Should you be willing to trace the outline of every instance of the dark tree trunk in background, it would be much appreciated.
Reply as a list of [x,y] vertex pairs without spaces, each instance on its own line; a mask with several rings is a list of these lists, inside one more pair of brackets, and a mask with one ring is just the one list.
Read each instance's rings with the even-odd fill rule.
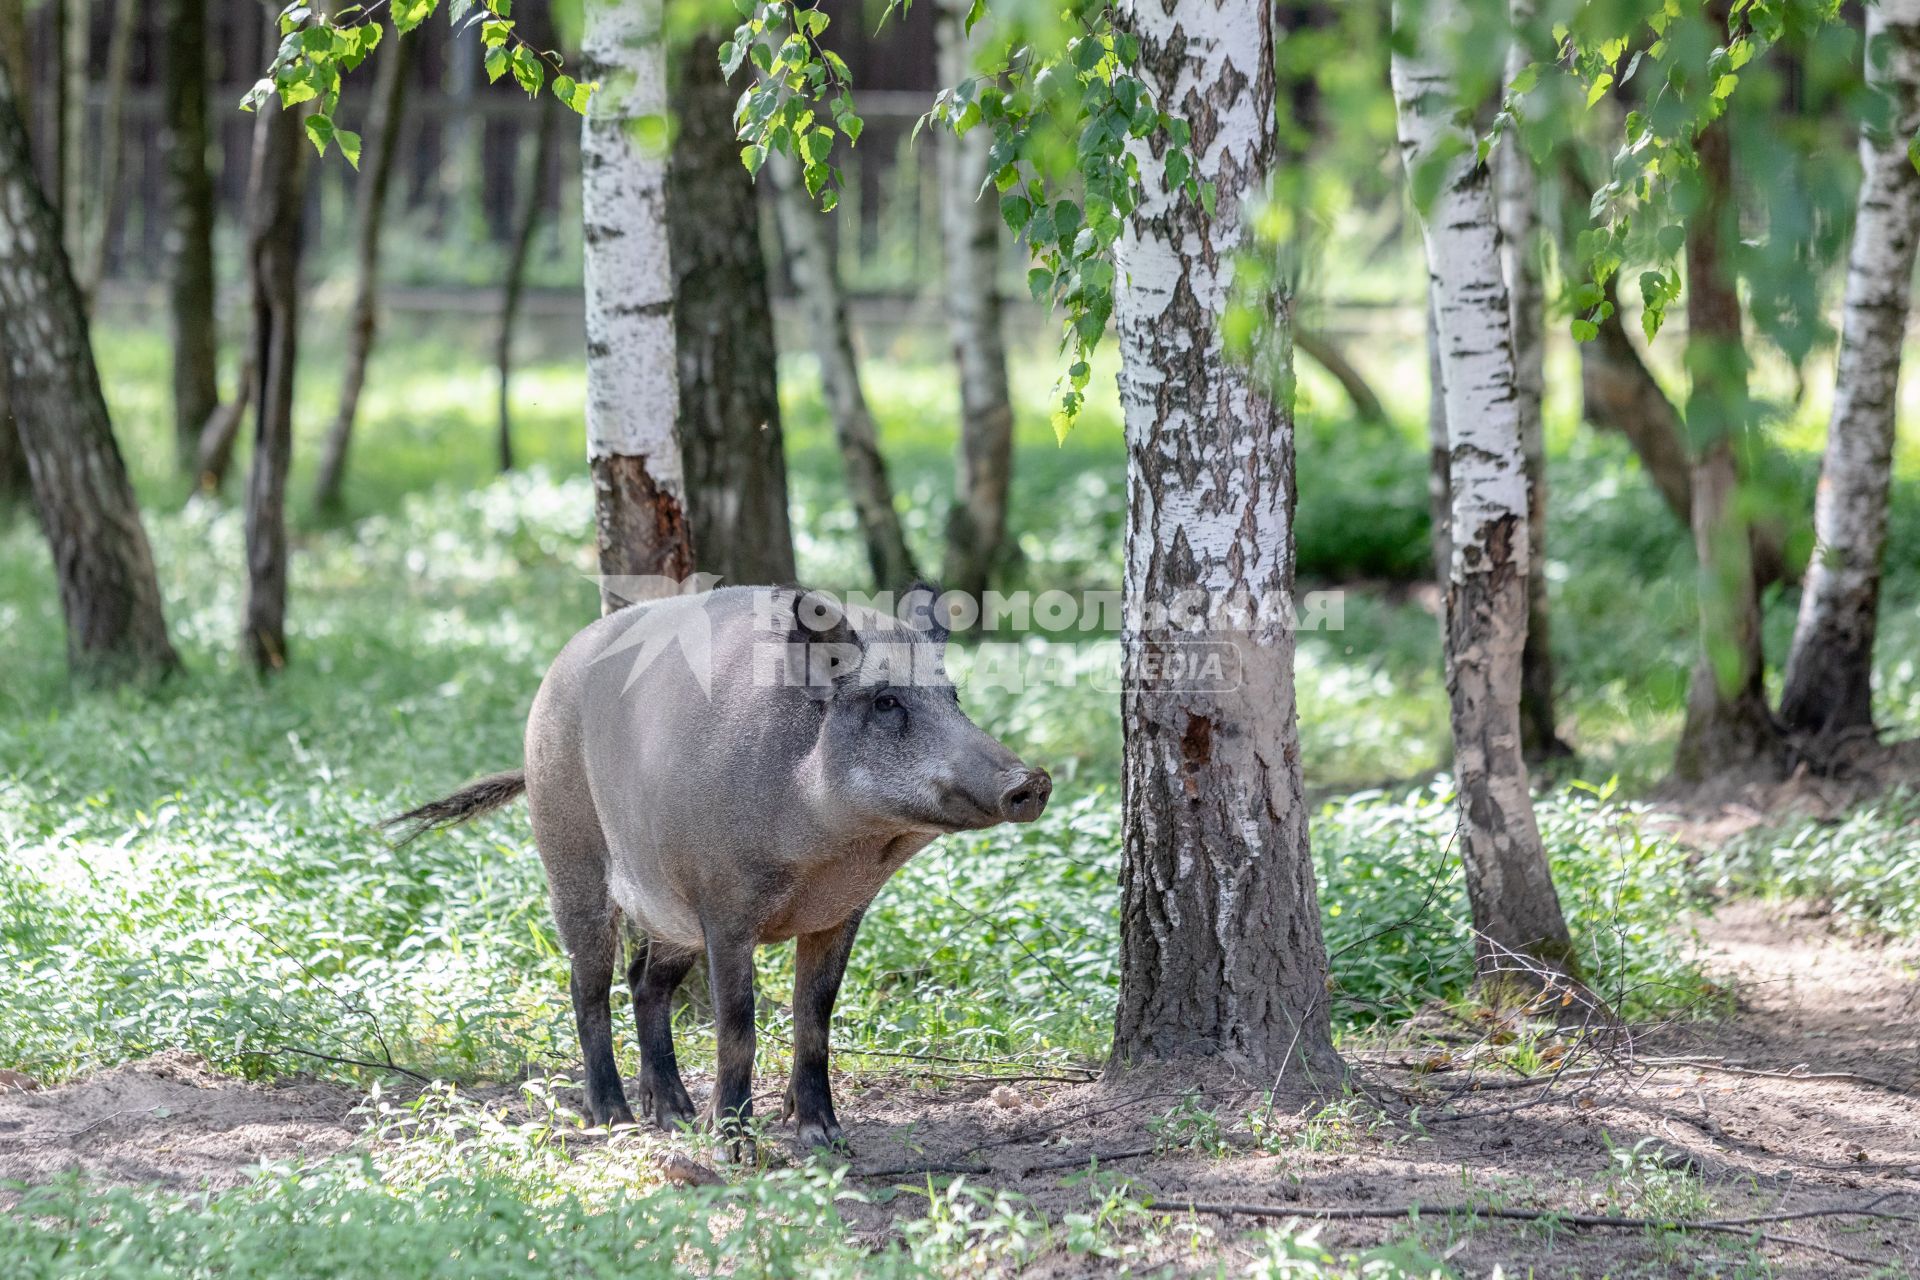
[[1303,329],[1297,332],[1296,348],[1298,353],[1308,356],[1338,382],[1348,397],[1357,418],[1364,422],[1381,425],[1389,420],[1377,395],[1361,372],[1347,357],[1339,344],[1326,333]]
[[356,262],[355,289],[349,315],[345,365],[338,409],[324,444],[315,486],[315,504],[326,509],[339,507],[350,444],[377,330],[380,247],[386,202],[391,180],[414,41],[398,37],[374,55],[382,60],[374,91],[374,115],[368,126],[369,154],[365,156],[356,203],[355,228]]
[[497,448],[499,467],[504,472],[514,468],[510,398],[512,347],[523,292],[526,267],[544,203],[558,104],[550,93],[542,97],[537,121],[532,160],[527,169],[503,283],[500,326],[496,340],[497,394]]
[[175,440],[179,467],[195,476],[201,435],[219,404],[215,266],[213,257],[214,197],[207,159],[209,136],[207,109],[207,0],[167,0],[162,12],[164,49],[164,117],[162,145],[165,156],[166,262],[169,322],[172,345],[172,391]]
[[[0,521],[4,521],[31,504],[31,485],[26,456],[15,425],[8,389],[5,316],[0,316]],[[30,135],[28,105],[31,98],[26,21],[23,0],[0,0],[0,58],[14,88],[23,129]]]
[[[945,248],[949,325],[960,385],[960,420],[954,501],[947,521],[943,585],[978,599],[984,594],[1001,557],[1006,535],[1008,494],[1013,462],[1013,413],[1008,382],[999,281],[1000,217],[997,194],[988,181],[991,138],[984,128],[959,136],[943,131],[937,139],[942,240]],[[938,0],[935,19],[941,84],[956,85],[970,74],[965,25],[972,0]]]
[[102,120],[99,171],[80,284],[90,306],[105,275],[113,233],[120,185],[125,136],[125,103],[134,35],[141,10],[138,0],[116,0],[106,67],[107,98]]
[[868,560],[879,589],[896,590],[917,576],[877,439],[877,430],[862,390],[844,293],[836,271],[824,218],[807,194],[796,166],[777,154],[767,161],[776,185],[775,198],[785,255],[820,362],[823,394],[834,426],[850,493],[865,540]]
[[737,94],[723,79],[715,51],[717,37],[701,35],[674,61],[670,91],[680,127],[669,160],[667,191],[679,387],[678,426],[698,568],[733,583],[781,584],[796,578],[777,379],[777,353],[753,177],[740,161],[732,114]]
[[1864,176],[1847,279],[1836,390],[1815,513],[1817,546],[1807,578],[1781,697],[1780,716],[1790,729],[1809,734],[1871,734],[1873,727],[1871,682],[1895,438],[1897,396],[1920,219],[1920,181],[1905,146],[1920,128],[1920,0],[1882,0],[1867,11],[1867,81],[1886,98],[1890,117],[1882,133],[1863,129],[1860,148]]
[[244,640],[255,667],[265,675],[284,667],[286,660],[285,619],[288,565],[285,508],[286,483],[292,444],[292,408],[297,354],[299,269],[306,152],[302,112],[271,102],[261,108],[256,120],[248,198],[248,266],[252,311],[254,438],[246,507],[247,592]]
[[1747,432],[1749,412],[1741,313],[1731,249],[1737,235],[1730,136],[1724,116],[1704,129],[1696,143],[1702,199],[1688,223],[1686,248],[1687,360],[1691,381],[1687,427],[1693,451],[1691,474],[1692,526],[1698,562],[1700,646],[1674,766],[1677,776],[1692,782],[1778,759],[1781,743],[1765,701],[1760,599],[1753,569],[1751,532],[1743,504],[1737,443]]
[[86,218],[85,197],[86,154],[85,141],[85,114],[89,43],[88,0],[49,0],[55,6],[57,40],[56,91],[56,144],[51,184],[56,200],[63,246],[70,263],[80,261],[84,250]]
[[35,179],[26,132],[15,107],[10,70],[0,61],[0,314],[8,325],[4,352],[18,438],[29,462],[35,499],[51,549],[67,626],[69,663],[77,675],[95,680],[164,675],[179,665],[168,638],[151,550],[139,518],[137,502],[114,438],[92,351],[84,307],[61,243],[59,219]]
[[1155,148],[1130,142],[1147,195],[1118,243],[1115,328],[1122,355],[1120,390],[1128,452],[1128,510],[1124,578],[1128,611],[1166,609],[1198,592],[1224,613],[1201,635],[1152,619],[1125,632],[1128,663],[1171,656],[1199,639],[1232,658],[1238,678],[1230,682],[1139,681],[1123,692],[1124,765],[1120,988],[1112,1058],[1115,1069],[1151,1060],[1209,1058],[1277,1086],[1333,1088],[1343,1072],[1329,1030],[1327,972],[1301,769],[1291,624],[1274,610],[1293,595],[1295,562],[1293,421],[1290,411],[1261,392],[1291,376],[1290,298],[1272,298],[1273,335],[1257,374],[1224,357],[1221,324],[1232,290],[1226,264],[1248,237],[1241,205],[1273,163],[1274,147],[1272,9],[1260,0],[1175,0],[1175,4],[1127,6],[1121,20],[1142,45],[1141,69],[1158,102],[1180,103],[1198,138],[1198,178],[1218,185],[1216,213],[1183,196],[1169,198]]

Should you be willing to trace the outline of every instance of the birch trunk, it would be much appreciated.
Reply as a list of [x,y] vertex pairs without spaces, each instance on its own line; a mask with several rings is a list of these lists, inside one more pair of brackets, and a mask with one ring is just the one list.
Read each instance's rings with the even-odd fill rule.
[[823,391],[834,426],[850,492],[877,587],[897,590],[917,577],[878,442],[876,426],[863,393],[843,289],[840,285],[823,219],[806,192],[797,168],[789,158],[775,153],[767,161],[774,177],[777,215],[788,266],[820,364]]
[[292,412],[298,346],[299,274],[307,144],[301,111],[269,103],[261,108],[256,119],[248,197],[248,269],[251,294],[255,431],[247,492],[245,527],[248,576],[244,637],[251,660],[262,675],[280,670],[287,661],[285,622],[288,573],[285,496],[292,444]]
[[154,565],[131,484],[115,441],[92,350],[82,301],[62,246],[58,216],[35,179],[28,139],[15,105],[10,67],[0,59],[0,315],[5,325],[6,376],[19,442],[27,460],[36,503],[51,550],[67,631],[69,665],[79,677],[104,680],[165,675],[179,665],[168,639]]
[[354,293],[349,312],[345,365],[337,412],[325,442],[315,484],[315,505],[326,509],[340,506],[347,458],[377,329],[380,250],[386,200],[391,184],[413,41],[397,37],[382,57],[374,93],[374,112],[367,131],[371,146],[357,186],[354,230],[356,257]]
[[[1435,580],[1444,598],[1451,576],[1452,563],[1450,458],[1445,397],[1445,374],[1431,284],[1425,312],[1429,383],[1428,430],[1429,453],[1428,486],[1430,525],[1430,540],[1435,570]],[[1443,643],[1446,631],[1444,607],[1440,613]]]
[[[984,595],[1004,546],[1013,458],[1013,414],[1008,381],[999,280],[1001,222],[996,194],[988,189],[990,139],[982,128],[961,136],[942,132],[937,143],[941,229],[945,252],[950,332],[960,384],[960,421],[954,502],[947,523],[943,578],[945,587],[979,598]],[[971,73],[966,26],[972,0],[938,0],[935,19],[940,81],[945,86],[957,85]]]
[[525,185],[516,215],[513,238],[503,282],[500,325],[496,340],[497,394],[497,454],[501,472],[514,469],[510,400],[512,348],[524,286],[525,270],[547,189],[554,127],[558,112],[557,99],[550,95],[541,98],[532,161],[525,174]]
[[[678,400],[671,269],[666,204],[666,78],[662,0],[586,0],[581,78],[600,82],[582,125],[581,155],[587,366],[587,441],[594,486],[598,555],[601,575],[683,580],[695,571],[680,452],[675,434]],[[610,612],[634,597],[602,586],[603,609]]]
[[[1447,608],[1447,663],[1460,817],[1460,839],[1482,982],[1538,987],[1552,970],[1572,975],[1578,967],[1535,820],[1521,740],[1520,703],[1530,550],[1528,485],[1516,387],[1508,291],[1503,280],[1492,173],[1473,161],[1472,139],[1457,120],[1450,77],[1436,64],[1396,51],[1391,64],[1402,154],[1409,176],[1436,162],[1447,165],[1433,204],[1422,216],[1445,390],[1452,539]],[[1463,21],[1459,0],[1436,0],[1423,11],[1424,32],[1431,38]]]
[[[1515,370],[1514,386],[1529,497],[1528,510],[1529,549],[1527,587],[1528,622],[1522,658],[1521,717],[1523,755],[1530,761],[1567,756],[1572,751],[1557,733],[1554,696],[1555,671],[1551,648],[1551,626],[1546,564],[1548,484],[1545,455],[1543,413],[1546,307],[1541,275],[1537,183],[1533,163],[1516,132],[1503,139],[1495,152],[1497,200],[1504,277],[1509,291]],[[1508,53],[1507,76],[1510,81],[1528,65],[1530,56],[1518,33],[1531,14],[1525,3],[1512,6],[1516,35]]]
[[1907,143],[1920,129],[1920,0],[1881,0],[1866,12],[1868,83],[1886,99],[1889,113],[1884,130],[1863,129],[1860,144],[1863,175],[1847,281],[1835,397],[1815,511],[1816,551],[1810,563],[1781,699],[1781,719],[1792,730],[1820,735],[1873,731],[1871,679],[1882,562],[1885,550],[1898,383],[1920,220],[1920,176],[1907,156]]
[[[1178,110],[1193,128],[1196,176],[1217,186],[1217,213],[1166,191],[1158,148],[1130,142],[1147,195],[1120,239],[1115,322],[1122,359],[1120,390],[1129,460],[1124,651],[1130,668],[1203,648],[1231,656],[1238,678],[1219,681],[1129,680],[1123,696],[1124,772],[1120,990],[1112,1065],[1196,1056],[1326,1089],[1342,1070],[1330,1040],[1327,976],[1300,763],[1290,606],[1295,573],[1293,425],[1290,406],[1269,401],[1247,370],[1225,359],[1220,324],[1230,296],[1234,255],[1245,239],[1243,205],[1271,170],[1275,146],[1272,10],[1260,0],[1131,1],[1119,20],[1141,43],[1140,73],[1158,101]],[[1252,618],[1216,618],[1197,633],[1152,616],[1196,597],[1251,610]],[[1285,385],[1291,368],[1290,297],[1273,298],[1274,336],[1262,385]]]
[[1731,142],[1724,116],[1703,130],[1696,143],[1702,198],[1688,223],[1686,248],[1687,360],[1691,381],[1686,420],[1692,444],[1692,528],[1698,561],[1700,646],[1675,762],[1676,775],[1691,782],[1757,765],[1766,768],[1779,764],[1781,743],[1765,701],[1760,599],[1753,566],[1752,532],[1740,499],[1742,484],[1735,441],[1747,431],[1749,411],[1741,312],[1729,247],[1738,231],[1733,197]]
[[200,436],[219,405],[215,267],[213,254],[214,196],[207,160],[209,136],[207,112],[207,0],[166,0],[162,15],[164,27],[164,122],[163,126],[166,282],[172,354],[172,394],[177,462],[183,472],[195,474]]
[[733,583],[785,583],[796,577],[778,390],[776,343],[754,181],[741,162],[732,116],[736,92],[729,89],[716,56],[717,34],[695,36],[679,60],[675,100],[679,125],[670,162],[668,204],[673,259],[681,408],[680,425],[699,568]]

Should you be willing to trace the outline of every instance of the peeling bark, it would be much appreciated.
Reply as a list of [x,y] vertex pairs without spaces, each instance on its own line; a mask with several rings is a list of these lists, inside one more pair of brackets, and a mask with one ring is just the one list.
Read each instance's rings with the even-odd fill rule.
[[[947,522],[943,580],[947,588],[980,598],[1003,554],[1013,459],[1013,414],[1007,372],[999,278],[1001,220],[997,201],[988,181],[990,140],[982,128],[961,136],[942,132],[937,142],[941,228],[945,251],[950,334],[959,375],[961,410],[954,501]],[[972,0],[938,0],[935,19],[941,84],[956,85],[970,74],[965,25]]]
[[4,357],[17,437],[28,463],[37,508],[50,546],[66,623],[69,665],[81,678],[105,681],[166,675],[180,665],[168,638],[151,550],[139,517],[137,501],[115,441],[92,350],[83,304],[61,241],[60,220],[34,177],[28,140],[15,105],[10,68],[0,59],[0,315],[5,323]]
[[387,194],[390,188],[413,41],[396,38],[382,57],[374,92],[374,113],[368,129],[371,145],[356,193],[355,231],[356,260],[354,294],[350,307],[343,379],[337,412],[325,442],[315,485],[315,505],[325,508],[339,507],[350,443],[377,329],[380,248]]
[[1688,337],[1687,362],[1692,381],[1686,421],[1692,442],[1692,528],[1699,565],[1700,649],[1690,685],[1685,719],[1675,757],[1675,775],[1690,782],[1754,766],[1779,765],[1782,745],[1765,703],[1760,600],[1753,568],[1752,533],[1740,499],[1741,481],[1734,442],[1748,430],[1749,412],[1741,311],[1729,248],[1737,234],[1730,139],[1724,117],[1705,128],[1696,142],[1702,199],[1688,223],[1686,244]]
[[1275,146],[1272,9],[1258,0],[1123,5],[1119,21],[1141,41],[1141,73],[1159,102],[1176,103],[1193,128],[1196,174],[1217,185],[1217,214],[1163,190],[1164,169],[1154,146],[1130,142],[1147,194],[1120,239],[1115,324],[1122,355],[1120,391],[1130,466],[1125,581],[1129,620],[1122,642],[1130,665],[1175,653],[1196,635],[1134,615],[1199,593],[1252,606],[1254,617],[1205,633],[1233,653],[1240,676],[1229,688],[1131,679],[1121,702],[1125,738],[1120,993],[1112,1060],[1115,1069],[1149,1060],[1208,1057],[1236,1068],[1329,1088],[1342,1070],[1328,1033],[1327,970],[1308,835],[1296,715],[1293,633],[1274,607],[1291,600],[1295,572],[1293,423],[1289,406],[1268,401],[1260,385],[1283,385],[1291,368],[1290,297],[1274,298],[1274,339],[1260,378],[1224,358],[1220,322],[1230,294],[1234,254],[1244,241],[1242,205],[1271,169]]
[[214,196],[207,161],[209,134],[207,114],[207,0],[164,0],[164,122],[163,129],[166,280],[172,356],[172,395],[177,463],[183,471],[197,475],[200,436],[219,405],[215,267],[213,254]]
[[1920,0],[1883,0],[1867,9],[1867,79],[1890,110],[1882,130],[1862,129],[1860,152],[1863,175],[1847,279],[1836,389],[1815,512],[1816,550],[1808,570],[1780,704],[1781,718],[1791,730],[1818,735],[1872,732],[1872,667],[1887,524],[1898,385],[1920,220],[1920,178],[1906,152],[1907,141],[1920,131]]
[[[1397,51],[1391,62],[1402,155],[1409,175],[1444,161],[1444,178],[1422,219],[1445,390],[1452,539],[1447,608],[1447,657],[1462,856],[1476,935],[1476,956],[1483,985],[1537,987],[1551,970],[1577,977],[1577,963],[1536,823],[1521,742],[1520,704],[1530,554],[1529,493],[1512,342],[1512,312],[1501,266],[1501,247],[1491,171],[1473,160],[1471,137],[1457,121],[1450,78],[1443,67]],[[1459,0],[1436,0],[1423,11],[1424,36],[1435,39],[1464,20]]]
[[[685,486],[675,428],[678,406],[671,269],[666,210],[666,155],[648,122],[663,119],[667,107],[661,0],[587,0],[583,44],[583,77],[600,81],[583,122],[581,152],[587,364],[587,443],[594,482],[597,543],[601,575],[685,577],[693,571],[693,549],[685,512]],[[610,613],[633,597],[602,586],[602,609]]]
[[716,57],[717,34],[697,36],[679,59],[674,97],[679,126],[669,166],[667,203],[672,246],[680,402],[679,436],[687,470],[689,502],[700,569],[735,583],[786,583],[796,578],[778,390],[776,344],[753,176],[741,164],[732,113],[737,92],[729,89]]
[[777,154],[769,157],[782,242],[820,364],[823,389],[876,586],[893,590],[917,577],[877,439],[877,429],[862,390],[846,304],[821,215],[806,192],[797,168],[788,157]]
[[263,675],[280,670],[287,661],[285,622],[288,567],[285,504],[286,480],[291,458],[293,397],[298,345],[299,279],[307,145],[301,111],[268,104],[256,119],[248,197],[248,264],[252,314],[254,431],[245,520],[248,584],[243,635],[251,661]]

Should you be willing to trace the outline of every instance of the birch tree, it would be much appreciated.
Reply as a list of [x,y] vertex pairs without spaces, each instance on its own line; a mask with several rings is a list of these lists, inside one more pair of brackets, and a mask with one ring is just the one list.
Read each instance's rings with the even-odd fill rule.
[[[666,73],[661,0],[587,0],[584,13],[582,78],[599,81],[583,120],[581,157],[587,364],[587,442],[594,489],[598,557],[602,576],[652,576],[681,580],[695,572],[680,451],[675,434],[678,393],[666,197]],[[628,601],[603,587],[603,608],[610,612]]]
[[[948,588],[980,598],[1003,551],[1013,459],[1013,414],[1008,379],[999,285],[1001,215],[991,187],[990,140],[983,129],[964,134],[944,133],[937,139],[940,221],[945,254],[949,327],[960,385],[960,420],[954,500],[947,523],[943,579]],[[938,0],[935,17],[940,81],[946,85],[958,84],[970,74],[966,22],[972,10],[971,0]]]
[[16,107],[10,65],[0,58],[0,325],[0,343],[15,428],[28,464],[35,501],[50,548],[66,625],[69,666],[82,678],[104,680],[165,675],[179,666],[166,629],[155,569],[134,493],[113,433],[92,350],[83,303],[61,240],[60,220],[35,178],[28,139]]
[[1806,733],[1872,732],[1871,681],[1882,563],[1885,550],[1898,384],[1920,219],[1920,175],[1909,158],[1908,141],[1920,131],[1920,0],[1880,0],[1866,11],[1866,76],[1883,112],[1861,131],[1860,156],[1863,174],[1848,272],[1835,396],[1815,510],[1816,550],[1810,562],[1781,698],[1780,715],[1788,728]]
[[1446,648],[1460,820],[1459,837],[1482,977],[1538,984],[1540,967],[1572,973],[1576,961],[1536,824],[1521,743],[1520,701],[1530,545],[1529,493],[1518,405],[1508,289],[1503,281],[1492,172],[1475,158],[1474,141],[1460,123],[1451,77],[1431,51],[1464,18],[1459,0],[1429,0],[1421,13],[1421,52],[1393,54],[1391,74],[1404,164],[1416,192],[1438,179],[1430,204],[1421,211],[1445,397],[1451,537]]
[[[1308,834],[1296,714],[1293,635],[1273,607],[1291,600],[1295,566],[1293,425],[1290,406],[1268,399],[1251,371],[1225,359],[1221,324],[1233,285],[1235,253],[1249,240],[1243,205],[1270,172],[1275,145],[1272,11],[1262,0],[1176,0],[1123,5],[1116,25],[1139,45],[1135,66],[1157,101],[1182,111],[1195,142],[1192,164],[1216,195],[1212,205],[1181,190],[1153,139],[1129,141],[1144,194],[1119,236],[1114,317],[1122,360],[1120,389],[1129,459],[1124,589],[1131,617],[1123,641],[1129,668],[1173,655],[1198,638],[1151,617],[1193,593],[1251,604],[1255,616],[1211,634],[1235,656],[1239,680],[1199,688],[1133,680],[1121,700],[1125,735],[1120,990],[1113,1056],[1116,1067],[1152,1059],[1213,1056],[1265,1073],[1291,1068],[1324,1084],[1340,1069],[1328,1032],[1327,969]],[[1268,385],[1285,385],[1291,365],[1289,297],[1274,301]]]
[[[1555,670],[1551,647],[1551,618],[1546,571],[1547,506],[1548,500],[1543,414],[1546,312],[1541,270],[1537,180],[1532,160],[1516,131],[1494,153],[1503,272],[1509,293],[1515,370],[1514,391],[1528,490],[1529,548],[1527,586],[1528,623],[1522,657],[1521,714],[1523,753],[1529,760],[1572,754],[1557,732],[1554,697]],[[1532,60],[1524,36],[1531,19],[1531,5],[1522,0],[1511,7],[1515,32],[1506,63],[1509,83],[1520,76]]]

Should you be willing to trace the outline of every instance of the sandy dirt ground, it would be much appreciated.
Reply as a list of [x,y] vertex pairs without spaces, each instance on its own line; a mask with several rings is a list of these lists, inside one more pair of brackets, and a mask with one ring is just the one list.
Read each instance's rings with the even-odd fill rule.
[[[1278,1113],[1263,1153],[1248,1122],[1264,1112],[1255,1091],[1169,1073],[1114,1082],[976,1077],[977,1067],[916,1062],[886,1073],[840,1073],[840,1112],[857,1153],[850,1177],[871,1199],[846,1211],[861,1237],[882,1243],[924,1202],[907,1190],[946,1173],[1021,1193],[1054,1218],[1089,1207],[1088,1168],[1135,1200],[1342,1216],[1321,1226],[1323,1242],[1356,1250],[1413,1233],[1466,1276],[1668,1276],[1741,1274],[1758,1256],[1781,1276],[1920,1275],[1920,952],[1837,936],[1817,917],[1740,901],[1697,923],[1714,971],[1736,994],[1732,1018],[1646,1029],[1538,1084],[1471,1066],[1478,1032],[1427,1027],[1422,1038],[1355,1050],[1356,1084],[1383,1106],[1352,1105],[1317,1120]],[[190,1188],[234,1185],[262,1162],[316,1161],[349,1147],[363,1128],[355,1090],[319,1083],[247,1084],[186,1055],[168,1054],[56,1089],[0,1091],[0,1181],[38,1182],[70,1168],[113,1182]],[[1130,1262],[1182,1271],[1240,1270],[1278,1219],[1202,1210],[1139,1235]],[[1598,1229],[1444,1214],[1443,1207],[1660,1217],[1689,1202],[1697,1219],[1783,1215],[1730,1233]],[[1165,1149],[1175,1134],[1156,1121],[1198,1088],[1185,1107],[1218,1114],[1220,1130],[1201,1135],[1215,1150]],[[1041,1275],[1103,1274],[1116,1264],[1058,1251],[1035,1265]],[[1644,1142],[1640,1183],[1618,1177],[1618,1152]],[[1401,1210],[1416,1202],[1427,1207],[1417,1224]],[[1871,1206],[1892,1218],[1842,1213]]]

